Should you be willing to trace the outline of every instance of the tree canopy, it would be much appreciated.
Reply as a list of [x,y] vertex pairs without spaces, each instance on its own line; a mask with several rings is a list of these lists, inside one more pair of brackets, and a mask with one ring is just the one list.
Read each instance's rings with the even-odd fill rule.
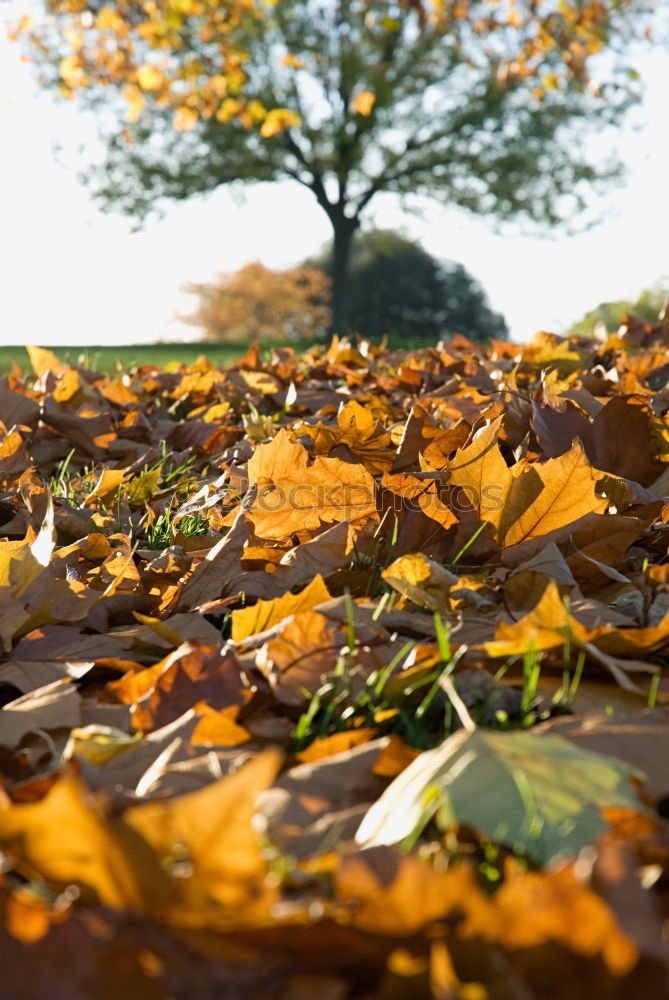
[[110,6],[99,0],[44,0],[46,17],[20,25],[45,82],[97,106],[107,141],[107,158],[98,177],[88,176],[102,203],[140,217],[167,199],[183,199],[233,181],[271,181],[287,177],[309,188],[333,227],[333,325],[344,329],[348,302],[347,273],[351,240],[368,205],[379,192],[437,197],[447,204],[505,219],[516,217],[552,223],[566,218],[583,200],[586,184],[613,176],[617,163],[587,156],[586,129],[612,122],[639,93],[626,57],[630,40],[643,26],[647,0],[345,0],[126,0]]
[[[474,340],[483,340],[487,338],[506,339],[508,331],[504,318],[490,308],[484,290],[476,279],[460,263],[439,261],[417,243],[386,229],[355,233],[351,253],[349,288],[349,324],[351,329],[372,340],[379,340],[385,333],[411,341],[419,339],[435,341],[442,337],[460,333]],[[317,257],[309,259],[305,264],[332,273],[332,249],[328,248]]]
[[198,298],[198,306],[192,313],[180,318],[202,330],[206,339],[217,341],[242,341],[246,339],[257,339],[265,341],[278,341],[319,338],[326,334],[330,321],[330,311],[328,305],[330,283],[323,271],[305,267],[278,271],[269,269],[257,261],[248,264],[233,274],[219,274],[216,281],[186,284],[185,290]]

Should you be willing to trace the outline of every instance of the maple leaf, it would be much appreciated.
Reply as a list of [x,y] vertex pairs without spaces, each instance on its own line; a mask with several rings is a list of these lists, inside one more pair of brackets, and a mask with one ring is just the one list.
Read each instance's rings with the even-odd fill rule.
[[258,485],[258,493],[249,514],[257,534],[260,538],[279,540],[296,533],[314,533],[324,524],[340,521],[358,520],[376,515],[375,482],[364,466],[356,465],[333,458],[319,457],[309,466],[307,449],[289,440],[287,431],[282,431],[268,444],[259,445],[249,463],[249,481]]
[[299,611],[311,609],[331,598],[321,576],[317,575],[309,585],[297,594],[287,594],[282,597],[267,601],[259,601],[253,606],[232,611],[232,640],[237,642],[266,629]]
[[616,806],[643,812],[644,808],[628,781],[643,776],[635,769],[606,756],[582,750],[560,737],[543,737],[521,732],[500,732],[462,729],[437,748],[421,755],[401,773],[367,814],[356,835],[356,841],[363,846],[400,843],[416,837],[432,818],[443,832],[457,825],[466,825],[545,864],[561,852],[576,854],[584,846],[595,841],[608,827],[600,810]]

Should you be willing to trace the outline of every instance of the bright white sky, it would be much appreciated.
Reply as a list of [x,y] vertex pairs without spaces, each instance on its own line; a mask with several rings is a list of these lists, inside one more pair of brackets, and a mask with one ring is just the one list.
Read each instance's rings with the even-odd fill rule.
[[[162,221],[150,221],[143,232],[132,233],[129,219],[100,213],[74,174],[87,164],[76,148],[94,135],[89,121],[75,106],[59,104],[40,92],[15,45],[6,40],[0,27],[0,134],[3,146],[0,179],[0,336],[2,344],[77,345],[123,344],[194,337],[197,331],[174,320],[177,310],[186,311],[193,302],[179,290],[182,282],[207,280],[220,270],[235,270],[254,258],[272,267],[290,266],[316,250],[329,236],[328,221],[309,192],[292,183],[246,187],[244,203],[223,188],[214,195],[172,207]],[[489,222],[430,205],[423,219],[404,214],[393,197],[380,196],[367,222],[404,231],[436,256],[462,262],[482,283],[493,307],[505,315],[513,340],[524,341],[539,329],[560,332],[601,301],[631,297],[669,274],[666,250],[669,230],[669,201],[667,197],[669,53],[656,51],[640,67],[647,89],[646,101],[636,116],[640,129],[627,128],[618,136],[619,148],[630,169],[624,188],[613,188],[601,205],[608,219],[583,235],[550,239],[494,236]],[[59,163],[53,154],[54,140],[65,148]]]

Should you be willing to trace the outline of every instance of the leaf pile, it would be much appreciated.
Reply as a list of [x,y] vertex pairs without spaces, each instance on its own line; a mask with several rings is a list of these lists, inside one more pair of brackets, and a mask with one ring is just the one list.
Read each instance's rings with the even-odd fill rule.
[[604,343],[539,334],[525,347],[494,341],[486,351],[462,338],[413,353],[339,340],[300,356],[282,347],[264,362],[256,345],[227,370],[202,360],[163,370],[147,365],[113,376],[61,364],[50,352],[30,347],[31,376],[16,368],[0,380],[0,826],[3,977],[11,997],[261,998],[353,1000],[669,996],[669,957],[664,939],[669,903],[669,327],[631,322]]

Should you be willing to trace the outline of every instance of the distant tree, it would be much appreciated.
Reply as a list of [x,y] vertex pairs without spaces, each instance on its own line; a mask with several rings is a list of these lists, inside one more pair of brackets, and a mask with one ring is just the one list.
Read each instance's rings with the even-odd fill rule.
[[[356,235],[352,245],[349,285],[349,328],[371,339],[377,339],[386,334],[435,342],[441,337],[458,333],[477,340],[488,338],[506,339],[508,331],[504,318],[489,307],[484,290],[478,282],[461,264],[439,261],[414,242],[388,230],[373,230]],[[306,266],[321,268],[329,274],[333,271],[332,250],[327,250],[305,262]]]
[[669,283],[665,282],[644,290],[635,301],[623,300],[601,303],[569,328],[567,335],[592,336],[596,325],[600,323],[604,325],[608,331],[614,331],[618,329],[626,314],[637,316],[649,322],[656,322],[666,304],[669,297]]
[[629,54],[648,24],[648,0],[266,0],[35,0],[17,30],[46,85],[95,109],[108,153],[100,177],[90,168],[85,175],[104,204],[140,217],[167,199],[185,199],[228,183],[292,179],[310,191],[330,221],[333,238],[333,326],[345,330],[349,302],[347,276],[352,239],[371,201],[381,192],[427,196],[489,217],[551,224],[575,216],[590,183],[612,178],[621,164],[612,147],[611,159],[593,155],[585,139],[590,132],[614,122],[641,95]]
[[330,291],[330,280],[322,271],[305,267],[279,271],[266,268],[259,261],[248,264],[233,274],[221,274],[212,282],[186,284],[184,290],[199,297],[199,305],[193,313],[179,318],[202,329],[205,339],[217,341],[235,341],[251,339],[270,341],[281,341],[301,339],[316,339],[323,336],[329,327],[331,317],[328,302]]

